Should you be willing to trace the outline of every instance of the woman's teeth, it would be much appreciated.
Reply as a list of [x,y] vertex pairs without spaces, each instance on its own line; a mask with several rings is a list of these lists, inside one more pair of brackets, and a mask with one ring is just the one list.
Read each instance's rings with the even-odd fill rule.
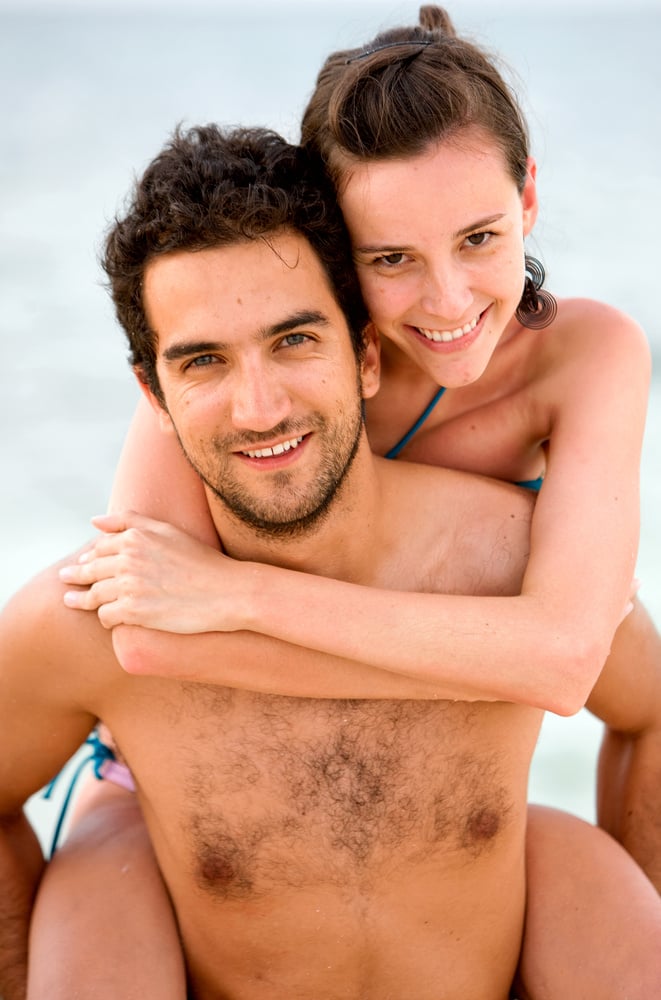
[[475,329],[480,317],[478,316],[462,327],[451,331],[445,330],[435,330],[418,327],[419,332],[427,339],[436,342],[450,342],[461,338]]

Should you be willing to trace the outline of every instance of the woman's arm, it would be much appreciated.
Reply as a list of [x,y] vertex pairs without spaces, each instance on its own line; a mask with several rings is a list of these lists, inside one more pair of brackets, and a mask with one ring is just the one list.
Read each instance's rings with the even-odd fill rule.
[[[204,629],[252,629],[293,644],[417,679],[434,686],[442,697],[512,701],[570,714],[582,706],[601,669],[628,596],[636,558],[638,527],[638,474],[649,377],[649,352],[641,329],[617,312],[595,303],[569,303],[555,371],[551,362],[547,380],[550,442],[546,480],[533,518],[530,558],[520,597],[486,598],[386,592],[255,564],[224,565],[216,592],[224,592],[222,611]],[[137,448],[143,495],[134,487],[131,504],[149,514],[164,512],[154,507],[155,491],[141,456],[165,450],[169,444],[152,417],[151,429],[143,420],[139,433],[148,435]],[[194,654],[198,669],[210,681],[225,682],[207,641]],[[174,672],[181,658],[179,645],[168,661],[167,644],[155,638],[153,672]],[[182,514],[195,490],[185,490],[183,506],[169,510],[168,519],[188,526],[205,516],[203,503],[183,521]],[[171,502],[173,474],[169,474],[159,494]],[[131,639],[116,641],[120,656],[130,656]],[[140,651],[140,670],[146,669],[150,633]],[[187,467],[180,475],[195,476]],[[167,467],[159,457],[158,471]]]
[[211,516],[201,480],[189,464],[174,434],[163,431],[154,411],[144,396],[141,396],[121,452],[109,503],[110,513],[128,510],[138,511],[152,518],[170,523],[209,546],[219,548],[220,544]]
[[[530,704],[568,715],[582,707],[602,668],[627,602],[635,567],[639,525],[639,468],[650,375],[649,349],[640,327],[616,311],[589,301],[564,303],[564,319],[555,353],[545,360],[548,371],[540,382],[538,405],[549,411],[547,475],[532,520],[529,561],[519,598],[492,598],[380,593],[316,578],[301,579],[295,592],[266,566],[255,575],[254,618],[244,624],[277,637],[431,681],[441,678],[455,689],[455,697],[499,699]],[[287,614],[292,605],[306,609],[304,614]]]

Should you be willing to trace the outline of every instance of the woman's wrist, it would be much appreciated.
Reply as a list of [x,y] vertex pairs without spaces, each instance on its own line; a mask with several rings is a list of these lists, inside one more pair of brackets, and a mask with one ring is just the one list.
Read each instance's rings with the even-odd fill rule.
[[264,631],[269,603],[269,595],[272,591],[273,576],[278,570],[265,564],[247,561],[245,562],[236,562],[234,570],[235,578],[231,595],[227,595],[231,602],[232,613],[231,618],[233,631],[245,630],[260,633]]

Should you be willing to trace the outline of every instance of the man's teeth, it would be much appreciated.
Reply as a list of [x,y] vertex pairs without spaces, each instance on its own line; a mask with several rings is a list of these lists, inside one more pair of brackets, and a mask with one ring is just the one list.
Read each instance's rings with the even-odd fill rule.
[[300,436],[278,444],[272,447],[268,447],[261,449],[242,451],[243,454],[251,458],[262,458],[276,456],[282,454],[299,445],[302,441],[304,437]]
[[419,332],[429,340],[436,342],[449,342],[457,340],[474,330],[480,318],[479,316],[460,328],[450,331],[443,330],[443,331],[428,329],[418,327]]

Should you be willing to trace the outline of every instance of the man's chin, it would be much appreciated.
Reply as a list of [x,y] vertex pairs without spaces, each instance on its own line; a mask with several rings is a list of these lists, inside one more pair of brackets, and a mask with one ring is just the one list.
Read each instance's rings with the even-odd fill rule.
[[270,511],[260,514],[254,511],[238,510],[226,504],[226,508],[237,521],[257,534],[275,540],[291,540],[312,533],[323,524],[328,515],[330,504],[325,503],[321,506],[304,512],[298,512],[294,515],[290,514],[283,520],[282,511],[278,511],[278,520],[275,519],[275,513]]

